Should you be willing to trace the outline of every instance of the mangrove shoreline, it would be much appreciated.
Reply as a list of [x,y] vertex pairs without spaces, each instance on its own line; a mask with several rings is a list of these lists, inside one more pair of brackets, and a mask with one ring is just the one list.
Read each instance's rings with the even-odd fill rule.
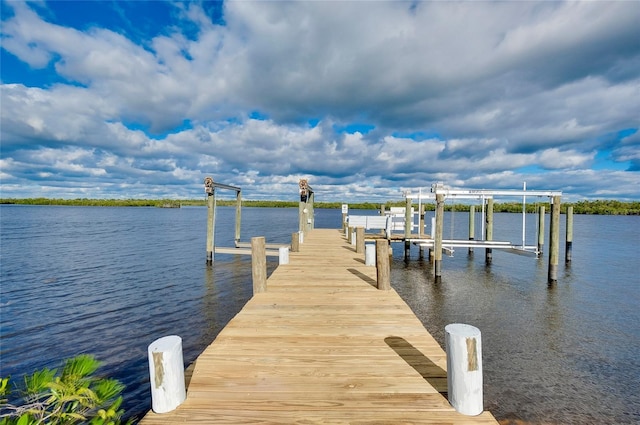
[[[0,198],[0,204],[7,205],[46,205],[69,206],[118,207],[144,207],[177,208],[189,206],[207,206],[206,199],[188,199],[182,200],[160,199],[91,199],[83,198],[71,199],[49,198],[25,198],[21,199],[7,198]],[[611,200],[594,200],[561,204],[561,212],[565,213],[568,206],[572,206],[574,214],[615,215],[640,215],[640,201],[626,202]],[[242,205],[248,207],[283,208],[297,208],[299,204],[297,201],[259,200],[243,200]],[[349,203],[349,209],[364,210],[378,210],[384,204],[385,208],[396,207],[405,207],[405,200],[382,203],[365,202],[361,203]],[[517,213],[522,212],[522,204],[518,202],[496,203],[494,205],[494,212],[510,212]],[[324,209],[341,209],[342,202],[315,202],[313,207]],[[540,202],[538,203],[527,203],[526,210],[530,213],[536,213],[539,206],[545,206],[547,213],[551,210],[548,202]],[[463,211],[468,209],[469,204],[458,204],[446,203],[445,210]],[[236,200],[217,200],[217,204],[221,206],[236,206]],[[434,203],[425,203],[424,206],[426,211],[432,211],[436,208]]]

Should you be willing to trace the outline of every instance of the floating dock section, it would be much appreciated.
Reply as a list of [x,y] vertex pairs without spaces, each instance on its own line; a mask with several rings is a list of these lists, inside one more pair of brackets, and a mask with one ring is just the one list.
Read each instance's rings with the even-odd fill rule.
[[186,401],[172,412],[161,414],[150,412],[139,422],[144,425],[191,423],[330,424],[497,424],[492,414],[486,411],[477,416],[466,416],[456,412],[447,399],[446,354],[398,294],[393,290],[377,290],[376,267],[366,266],[364,259],[337,229],[316,229],[307,233],[299,252],[291,252],[289,264],[279,266],[268,279],[266,292],[256,293],[196,360],[188,385]]

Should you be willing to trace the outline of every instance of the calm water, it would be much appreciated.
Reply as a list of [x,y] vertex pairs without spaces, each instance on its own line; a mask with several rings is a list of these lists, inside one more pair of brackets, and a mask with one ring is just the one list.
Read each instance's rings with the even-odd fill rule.
[[[0,211],[0,263],[1,269],[0,314],[0,375],[18,376],[37,368],[58,366],[63,359],[85,352],[94,354],[105,363],[102,372],[127,384],[125,407],[130,415],[142,416],[150,405],[146,347],[158,337],[176,333],[183,338],[185,363],[193,361],[252,295],[250,257],[217,255],[213,268],[205,264],[206,208],[175,209],[1,206]],[[505,421],[518,419],[533,423],[640,423],[640,316],[639,259],[640,217],[575,216],[573,261],[569,268],[560,262],[557,285],[547,286],[547,256],[540,260],[494,251],[493,265],[485,266],[482,249],[470,258],[464,248],[443,260],[443,279],[435,284],[429,263],[419,259],[418,248],[412,248],[410,260],[404,260],[402,245],[395,245],[391,282],[443,346],[444,325],[458,321],[475,325],[482,331],[485,379],[485,407]],[[266,236],[268,242],[288,243],[297,226],[297,209],[243,208],[242,240],[248,241],[251,236]],[[517,214],[495,214],[494,239],[521,242],[521,216]],[[219,246],[232,246],[234,208],[217,208],[216,239]],[[460,212],[446,215],[445,236],[466,237],[468,214]],[[341,213],[337,210],[316,210],[316,227],[339,227]],[[535,243],[535,215],[527,218],[527,244]],[[276,266],[277,259],[268,258],[269,272]]]

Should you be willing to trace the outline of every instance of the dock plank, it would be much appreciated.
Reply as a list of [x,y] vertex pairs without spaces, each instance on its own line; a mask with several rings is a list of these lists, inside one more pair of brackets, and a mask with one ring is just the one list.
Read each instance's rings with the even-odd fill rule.
[[306,236],[300,252],[290,253],[290,264],[279,266],[267,280],[267,292],[256,294],[228,324],[191,366],[187,400],[174,411],[164,414],[148,413],[139,423],[146,425],[186,423],[217,424],[402,424],[497,424],[489,411],[474,417],[461,415],[452,408],[446,398],[446,354],[395,290],[381,291],[376,288],[376,268],[364,266],[364,260],[337,230],[315,229]]

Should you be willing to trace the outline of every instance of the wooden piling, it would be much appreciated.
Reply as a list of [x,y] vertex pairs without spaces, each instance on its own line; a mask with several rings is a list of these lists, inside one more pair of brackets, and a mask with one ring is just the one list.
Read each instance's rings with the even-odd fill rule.
[[[472,241],[475,239],[475,206],[471,204],[469,211],[469,240]],[[469,247],[467,252],[471,255],[472,255],[474,251],[473,247]]]
[[251,240],[252,264],[252,270],[253,292],[254,295],[258,293],[266,292],[267,289],[266,284],[267,277],[266,256],[266,245],[264,237],[253,237]]
[[458,412],[466,415],[475,416],[483,413],[483,382],[481,333],[478,328],[465,324],[456,323],[445,326],[445,343],[447,358],[447,379],[448,397],[451,404]]
[[560,196],[553,196],[552,199],[551,209],[550,232],[549,240],[550,240],[548,273],[548,283],[551,284],[557,282],[557,273],[559,253],[559,234],[560,212]]
[[236,192],[236,207],[235,230],[235,240],[236,244],[240,241],[241,233],[241,216],[242,200],[241,191],[239,190],[237,191]]
[[307,217],[308,211],[306,207],[306,202],[299,202],[299,231],[305,233],[306,233],[307,227]]
[[155,413],[166,413],[174,410],[186,400],[186,391],[184,375],[184,369],[182,345],[182,339],[176,335],[170,335],[158,339],[152,342],[148,347],[148,357],[150,376],[152,408]]
[[444,201],[445,199],[443,194],[436,194],[436,200],[435,235],[434,258],[434,268],[435,278],[438,280],[441,276],[442,248],[443,242],[444,213]]
[[538,234],[537,251],[540,256],[543,252],[544,242],[545,220],[545,206],[540,206],[538,210]]
[[573,229],[573,206],[568,206],[566,214],[566,234],[565,257],[565,263],[570,263],[572,260],[572,251]]
[[293,232],[291,238],[291,252],[299,252],[300,250],[300,233],[298,232]]
[[389,248],[389,242],[385,239],[376,239],[376,256],[377,278],[377,288],[380,290],[391,290],[390,277]]
[[365,228],[360,226],[356,228],[356,253],[364,253],[365,251]]
[[214,205],[215,197],[214,193],[209,193],[207,197],[207,235],[206,239],[207,263],[210,264],[213,262],[214,240],[214,232],[215,212]]
[[[425,207],[422,203],[420,206],[419,217],[419,228],[418,235],[420,238],[424,237],[425,233]],[[419,246],[419,259],[423,260],[424,256],[424,248],[423,246]]]
[[[494,203],[492,198],[487,200],[486,216],[485,241],[493,241],[493,205]],[[492,260],[492,248],[485,248],[485,260],[486,264],[491,264]]]

